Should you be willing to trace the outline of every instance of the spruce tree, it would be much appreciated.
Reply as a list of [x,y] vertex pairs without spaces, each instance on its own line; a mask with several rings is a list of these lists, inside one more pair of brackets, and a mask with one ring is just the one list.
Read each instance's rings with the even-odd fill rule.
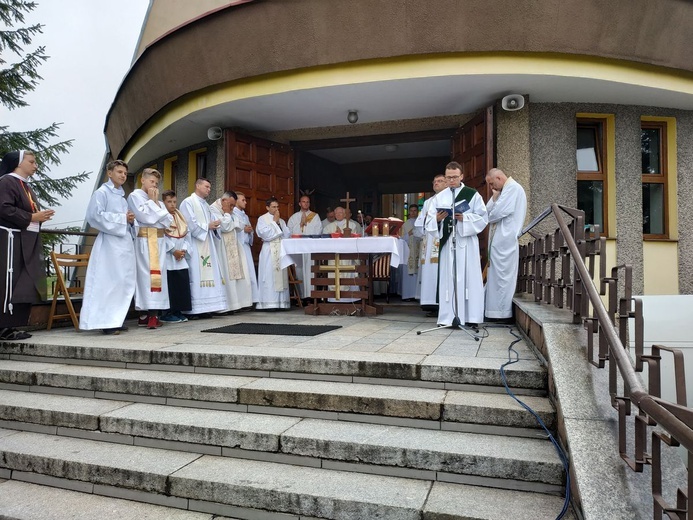
[[[48,59],[43,45],[33,50],[25,50],[31,45],[33,37],[42,32],[43,24],[26,25],[25,16],[37,7],[36,2],[23,0],[0,0],[0,104],[11,110],[21,109],[29,104],[23,98],[30,92],[34,91],[42,78],[38,72],[39,66]],[[53,179],[48,174],[52,166],[57,166],[61,163],[60,155],[67,153],[72,144],[72,140],[58,140],[59,123],[54,123],[47,127],[25,131],[11,131],[8,126],[0,125],[0,157],[12,150],[27,149],[35,152],[39,168],[32,183],[32,187],[45,208],[59,206],[58,198],[70,196],[76,185],[88,179],[90,172],[83,172],[59,179]]]

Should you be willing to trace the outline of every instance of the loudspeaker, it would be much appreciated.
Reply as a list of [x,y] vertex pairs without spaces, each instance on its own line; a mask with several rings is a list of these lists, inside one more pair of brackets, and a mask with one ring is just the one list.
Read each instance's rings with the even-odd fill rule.
[[218,140],[222,138],[223,132],[221,128],[219,127],[210,127],[207,131],[207,136],[209,140]]
[[524,107],[525,101],[523,96],[519,94],[511,94],[513,95],[508,95],[502,98],[501,105],[503,110],[510,111],[514,111],[522,109]]

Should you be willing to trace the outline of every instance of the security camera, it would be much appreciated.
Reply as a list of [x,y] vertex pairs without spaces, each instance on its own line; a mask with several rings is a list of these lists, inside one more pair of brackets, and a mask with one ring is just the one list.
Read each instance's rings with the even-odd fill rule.
[[510,111],[514,111],[522,109],[524,107],[525,101],[523,96],[519,94],[511,94],[513,95],[508,95],[502,98],[501,105],[503,110]]
[[214,126],[216,127],[212,127],[208,128],[207,132],[207,136],[209,140],[220,140],[223,134],[222,128]]

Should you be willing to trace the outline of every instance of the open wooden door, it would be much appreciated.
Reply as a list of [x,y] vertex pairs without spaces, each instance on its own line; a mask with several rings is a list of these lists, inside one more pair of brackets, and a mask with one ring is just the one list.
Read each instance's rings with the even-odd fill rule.
[[[452,149],[451,154],[452,160],[461,164],[463,169],[463,180],[464,184],[477,190],[486,203],[490,195],[490,190],[486,184],[485,179],[486,173],[495,166],[494,117],[494,110],[492,106],[487,108],[463,126],[457,130],[452,140]],[[488,227],[479,236],[479,241],[482,264],[482,269],[486,265],[488,253]]]
[[[237,190],[243,192],[247,199],[246,211],[254,228],[257,222],[257,218],[267,212],[265,201],[272,196],[278,199],[281,217],[287,222],[294,211],[294,157],[292,149],[286,145],[230,131],[226,131],[226,178],[225,189]],[[256,261],[263,243],[257,238],[253,245],[253,254]]]

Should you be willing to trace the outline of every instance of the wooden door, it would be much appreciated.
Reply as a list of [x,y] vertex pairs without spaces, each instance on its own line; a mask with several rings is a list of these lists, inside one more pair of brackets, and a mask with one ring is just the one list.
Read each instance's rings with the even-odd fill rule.
[[[457,130],[452,140],[452,149],[451,154],[452,160],[461,164],[463,169],[463,180],[464,184],[477,190],[486,203],[491,193],[485,181],[486,173],[495,166],[494,114],[492,105],[484,110],[463,126]],[[486,265],[488,249],[488,227],[479,236],[479,241],[482,264],[482,268]]]
[[[294,204],[294,158],[292,149],[286,145],[230,131],[226,131],[226,178],[225,189],[244,192],[247,199],[246,211],[251,221],[252,227],[256,226],[257,218],[267,212],[265,201],[273,195],[279,202],[281,218],[287,221],[293,212]],[[256,261],[263,243],[257,238],[253,245],[253,253]]]

